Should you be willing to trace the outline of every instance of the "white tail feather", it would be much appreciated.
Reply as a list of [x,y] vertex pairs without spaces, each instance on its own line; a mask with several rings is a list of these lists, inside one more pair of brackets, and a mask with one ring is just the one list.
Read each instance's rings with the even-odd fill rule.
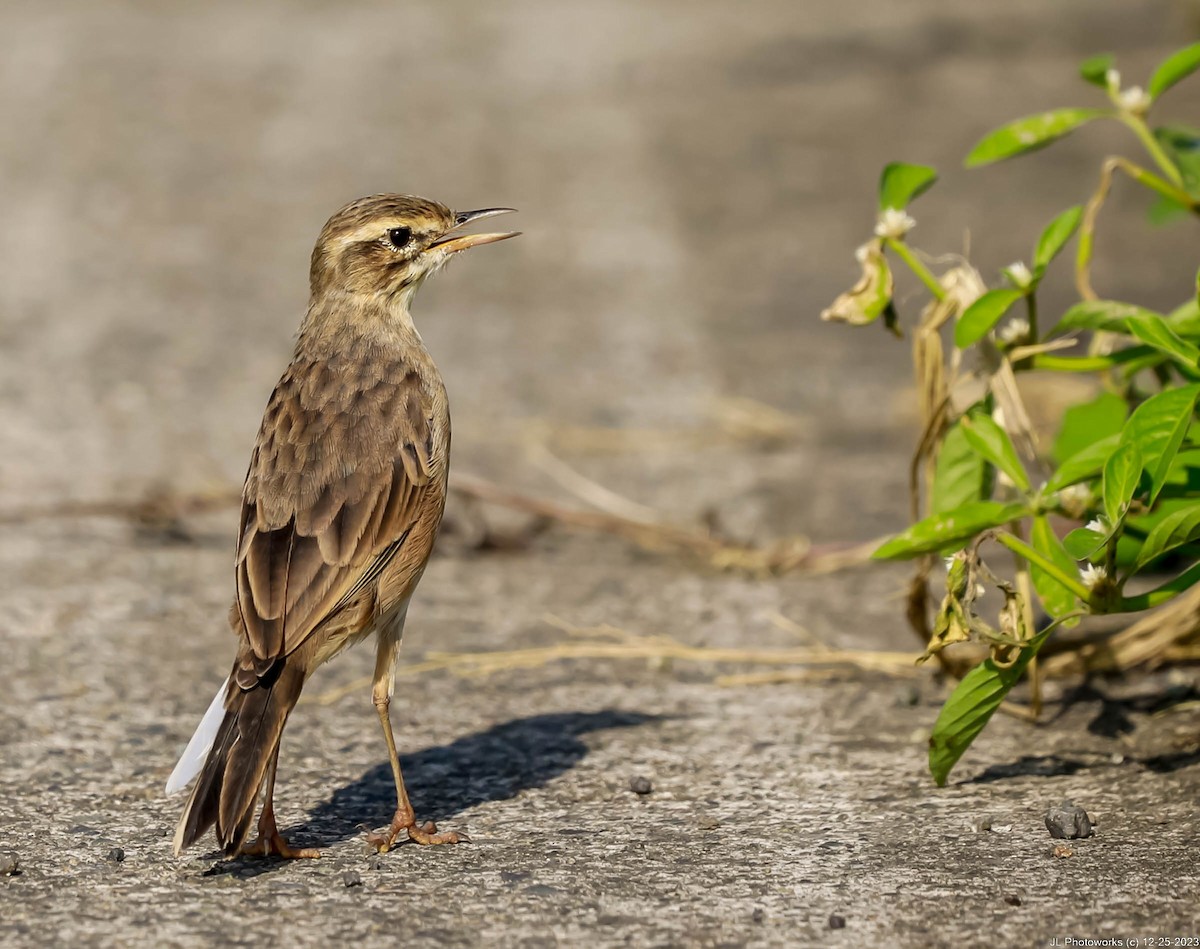
[[224,716],[224,699],[229,680],[228,677],[222,684],[165,785],[165,793],[171,794],[182,789],[194,779],[201,769],[214,741]]

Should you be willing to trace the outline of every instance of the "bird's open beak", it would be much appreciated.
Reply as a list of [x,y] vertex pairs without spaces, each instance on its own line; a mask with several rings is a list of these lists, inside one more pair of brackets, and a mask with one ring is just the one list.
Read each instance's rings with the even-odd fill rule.
[[476,246],[499,241],[518,236],[520,232],[510,232],[471,234],[454,237],[448,236],[460,228],[472,222],[485,218],[512,212],[516,209],[506,208],[489,208],[456,213],[456,222],[446,236],[430,245],[430,249],[437,249],[446,253],[455,253]]

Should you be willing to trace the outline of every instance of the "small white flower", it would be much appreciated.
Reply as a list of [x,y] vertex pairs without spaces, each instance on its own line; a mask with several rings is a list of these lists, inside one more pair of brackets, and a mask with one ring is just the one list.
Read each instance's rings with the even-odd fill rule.
[[957,558],[957,555],[951,555],[944,558],[944,562],[945,568],[948,572],[953,569],[954,564]]
[[1005,415],[1002,406],[996,406],[991,413],[993,421],[1001,428],[1005,428]]
[[1033,280],[1033,274],[1025,263],[1021,261],[1018,261],[1004,268],[1004,272],[1017,288],[1023,290],[1027,289],[1031,284]]
[[1132,86],[1116,94],[1116,104],[1123,110],[1137,116],[1144,115],[1149,109],[1152,103],[1151,96],[1139,86]]
[[1114,68],[1110,68],[1106,71],[1105,78],[1105,82],[1109,92],[1115,95],[1120,88],[1121,76],[1118,70]]
[[1026,338],[1030,331],[1029,321],[1023,317],[1014,317],[1007,321],[1005,325],[997,331],[997,337],[1002,343],[1011,344]]
[[915,220],[903,210],[887,207],[879,215],[875,229],[875,234],[879,237],[901,240],[915,225]]
[[1087,563],[1080,571],[1081,580],[1089,590],[1094,590],[1108,575],[1107,570],[1104,566]]
[[1107,529],[1103,521],[1099,518],[1094,518],[1085,525],[1085,529],[1091,531],[1101,534],[1107,534]]

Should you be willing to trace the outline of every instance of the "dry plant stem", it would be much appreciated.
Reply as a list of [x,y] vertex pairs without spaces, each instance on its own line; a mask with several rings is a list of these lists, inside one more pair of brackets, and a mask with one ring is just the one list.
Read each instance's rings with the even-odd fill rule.
[[1195,200],[1182,190],[1147,170],[1123,157],[1113,156],[1105,160],[1102,167],[1098,186],[1086,205],[1079,234],[1075,278],[1077,290],[1083,300],[1093,301],[1098,299],[1090,280],[1090,266],[1093,250],[1095,226],[1099,212],[1110,192],[1115,171],[1121,170],[1132,179],[1162,195],[1186,207],[1196,208]]
[[651,509],[626,498],[583,475],[551,452],[544,444],[534,443],[530,449],[533,462],[562,486],[593,507],[619,517],[649,524],[657,521],[656,513]]
[[37,520],[100,517],[113,517],[150,525],[168,523],[184,516],[192,516],[228,508],[240,502],[240,491],[223,490],[214,492],[180,495],[154,491],[138,501],[114,499],[91,501],[67,501],[4,511],[0,511],[0,525],[26,523]]
[[1184,657],[1195,657],[1195,647],[1200,637],[1200,586],[1196,586],[1170,603],[1110,637],[1082,644],[1072,651],[1046,658],[1043,663],[1044,674],[1056,677],[1070,676],[1094,672],[1123,672],[1142,666],[1152,668],[1170,661],[1187,661]]
[[[913,357],[915,381],[923,424],[920,438],[910,461],[909,474],[910,519],[915,522],[922,517],[922,484],[931,485],[934,479],[938,449],[946,430],[952,391],[957,379],[957,361],[952,361],[948,372],[940,333],[943,326],[954,318],[960,308],[955,294],[949,294],[924,266],[909,253],[907,247],[897,242],[894,248],[930,288],[936,299],[923,309],[913,340]],[[916,560],[914,575],[908,586],[906,617],[910,627],[922,644],[927,644],[930,638],[928,578],[935,562],[934,557],[926,556]],[[935,658],[944,671],[954,672],[950,659],[939,652]]]
[[581,510],[509,490],[477,477],[466,475],[451,476],[451,489],[484,502],[496,504],[548,518],[568,526],[611,533],[623,537],[651,550],[676,549],[701,558],[717,569],[730,569],[769,575],[801,570],[812,573],[825,573],[866,562],[880,541],[874,540],[864,544],[814,548],[802,537],[784,539],[762,549],[730,543],[703,531],[634,519],[610,513]]
[[[806,666],[804,672],[814,678],[827,678],[865,671],[903,677],[915,677],[924,674],[916,664],[917,655],[912,653],[832,649],[828,647],[779,649],[749,649],[690,646],[669,636],[637,634],[611,626],[576,627],[550,615],[545,621],[562,631],[567,638],[549,646],[474,653],[428,652],[425,661],[396,670],[399,676],[419,676],[434,671],[447,671],[465,678],[485,677],[514,669],[538,668],[552,662],[567,660],[603,660],[678,661],[779,666]],[[371,677],[364,677],[305,700],[328,706],[349,695],[360,692],[371,684]],[[789,676],[802,670],[786,670]]]
[[[569,527],[614,534],[654,552],[677,551],[696,557],[714,569],[739,571],[764,576],[800,571],[815,574],[834,572],[868,562],[883,538],[857,544],[845,543],[814,547],[802,536],[784,538],[762,547],[732,543],[698,529],[682,528],[612,513],[578,509],[506,489],[476,476],[457,474],[451,476],[451,490],[465,496],[546,518]],[[70,502],[0,512],[0,525],[24,523],[42,519],[84,517],[115,517],[164,528],[185,516],[225,509],[240,502],[240,492],[229,491],[200,495],[157,495],[138,501],[115,500],[88,502]]]
[[1015,704],[1010,701],[1005,701],[998,706],[998,711],[1011,717],[1016,718],[1028,723],[1036,723],[1040,715],[1040,707],[1031,706],[1027,707]]
[[989,386],[1004,417],[1004,427],[1018,449],[1024,456],[1027,463],[1036,464],[1039,458],[1038,447],[1031,420],[1020,393],[1011,361],[1007,358],[1002,358],[998,367],[989,380]]
[[717,399],[711,409],[712,424],[692,429],[647,429],[559,424],[543,419],[526,421],[522,427],[523,433],[531,439],[574,454],[667,452],[703,449],[722,444],[755,443],[781,444],[792,440],[804,427],[803,419],[748,397],[723,396]]

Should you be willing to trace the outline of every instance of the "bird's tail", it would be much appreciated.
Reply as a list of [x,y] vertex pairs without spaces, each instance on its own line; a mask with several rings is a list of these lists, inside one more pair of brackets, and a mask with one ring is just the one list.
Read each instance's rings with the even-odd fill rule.
[[[174,852],[178,855],[215,825],[216,838],[227,855],[235,855],[244,843],[252,823],[260,787],[279,742],[286,719],[299,698],[304,679],[302,667],[281,657],[248,690],[241,689],[233,675],[226,681],[168,783],[168,789],[185,784],[191,775],[187,773],[198,759],[211,736],[208,753],[174,835]],[[221,708],[224,714],[216,725]]]

